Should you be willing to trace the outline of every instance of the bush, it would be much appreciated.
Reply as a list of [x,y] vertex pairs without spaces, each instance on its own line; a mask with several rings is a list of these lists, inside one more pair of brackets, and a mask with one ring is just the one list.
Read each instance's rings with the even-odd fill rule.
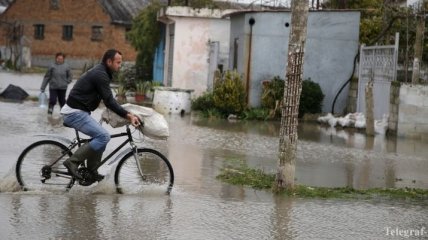
[[208,109],[210,109],[214,107],[213,96],[213,94],[209,92],[207,92],[205,93],[199,97],[193,100],[192,101],[191,105],[191,109],[197,111],[204,111]]
[[[251,120],[255,119],[260,120],[265,120],[271,118],[279,118],[281,114],[280,109],[282,103],[284,87],[284,81],[278,77],[274,77],[271,81],[267,81],[263,83],[263,92],[261,102],[262,108],[246,109],[246,96],[245,89],[240,76],[236,71],[226,71],[225,74],[216,79],[213,93],[206,93],[192,101],[192,110],[202,111],[204,116],[219,116],[226,117],[230,114],[234,114],[238,115],[244,119]],[[319,113],[322,109],[322,103],[324,96],[319,84],[307,79],[302,82],[302,90],[299,109],[299,117],[303,117],[304,113]]]
[[234,114],[239,115],[245,110],[246,106],[246,94],[244,86],[241,80],[240,74],[236,71],[225,71],[220,77],[216,78],[214,86],[213,95],[213,100],[214,106],[222,115],[227,116],[230,114]]
[[262,107],[270,109],[274,109],[276,105],[276,101],[280,101],[283,99],[284,85],[284,80],[279,77],[280,76],[275,76],[271,81],[267,81],[263,82],[263,87],[262,91],[263,91],[261,102]]
[[5,65],[6,69],[10,69],[15,70],[15,68],[14,64],[12,60],[8,59],[5,63]]
[[281,107],[284,91],[284,80],[279,77],[280,76],[275,76],[272,80],[268,81],[264,81],[262,91],[263,91],[261,101],[261,105],[263,108],[270,109],[270,112],[268,118],[273,118],[282,116],[281,115],[281,110],[280,105]]
[[322,104],[324,97],[324,95],[318,83],[316,83],[308,79],[309,80],[304,80],[302,83],[302,91],[300,99],[299,114],[300,119],[306,113],[318,113],[322,112]]
[[248,120],[265,120],[269,119],[270,115],[269,117],[270,110],[265,108],[252,108],[244,111],[242,115],[242,118]]
[[[302,90],[300,98],[299,113],[300,119],[306,113],[318,113],[322,111],[322,102],[324,98],[324,95],[319,85],[320,84],[313,82],[310,78],[302,81]],[[284,91],[284,80],[277,76],[271,80],[263,83],[263,92],[261,102],[262,107],[270,109],[274,112],[272,117],[280,117],[281,114],[280,110],[280,106],[282,102]],[[277,100],[280,104],[276,105]]]

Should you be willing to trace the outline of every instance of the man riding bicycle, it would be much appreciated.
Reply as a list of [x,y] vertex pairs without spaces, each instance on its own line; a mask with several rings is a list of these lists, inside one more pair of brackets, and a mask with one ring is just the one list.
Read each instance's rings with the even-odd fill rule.
[[90,116],[91,111],[94,111],[99,105],[102,99],[107,108],[111,110],[120,116],[129,120],[133,126],[137,127],[140,123],[139,118],[127,111],[116,101],[110,88],[110,83],[113,77],[113,73],[119,71],[122,63],[122,54],[118,50],[110,49],[105,52],[101,62],[80,77],[72,89],[64,106],[61,110],[64,121],[64,125],[71,127],[93,138],[89,143],[82,145],[71,157],[64,161],[64,165],[67,169],[75,178],[79,180],[84,179],[78,171],[78,167],[83,161],[87,160],[87,167],[94,175],[97,181],[101,181],[104,177],[97,172],[96,168],[100,161],[107,144],[110,140],[110,133],[102,127],[99,122]]

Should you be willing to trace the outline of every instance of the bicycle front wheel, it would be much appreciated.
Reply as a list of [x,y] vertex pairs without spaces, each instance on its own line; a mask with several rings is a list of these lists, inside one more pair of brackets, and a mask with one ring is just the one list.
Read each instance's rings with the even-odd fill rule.
[[166,188],[166,193],[169,194],[172,188],[174,181],[174,174],[173,169],[168,159],[159,152],[152,149],[143,149],[141,148],[137,150],[136,159],[134,156],[133,151],[124,156],[119,162],[115,172],[115,179],[116,189],[118,193],[138,193],[149,190],[160,190],[164,191]]
[[51,140],[43,140],[34,143],[27,147],[21,154],[18,159],[16,166],[16,176],[19,184],[23,190],[52,190],[69,188],[72,183],[72,178],[67,174],[67,170],[62,163],[73,154],[71,152],[66,146],[59,142]]

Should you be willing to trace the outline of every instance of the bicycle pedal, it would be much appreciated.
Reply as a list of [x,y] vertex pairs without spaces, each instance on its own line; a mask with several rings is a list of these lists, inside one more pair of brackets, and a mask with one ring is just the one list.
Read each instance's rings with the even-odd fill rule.
[[99,174],[94,174],[93,176],[94,180],[98,182],[102,181],[105,177],[103,175]]
[[80,174],[80,175],[84,178],[79,180],[79,184],[83,186],[87,186],[91,185],[97,181],[98,181],[98,176],[94,176],[87,168],[83,167],[82,168],[78,168],[80,169],[78,170]]
[[94,181],[90,179],[81,179],[83,180],[79,180],[79,184],[83,186],[88,186],[92,185],[95,181]]
[[42,180],[46,180],[51,178],[51,177],[50,173],[49,175],[42,174],[42,176],[44,179]]

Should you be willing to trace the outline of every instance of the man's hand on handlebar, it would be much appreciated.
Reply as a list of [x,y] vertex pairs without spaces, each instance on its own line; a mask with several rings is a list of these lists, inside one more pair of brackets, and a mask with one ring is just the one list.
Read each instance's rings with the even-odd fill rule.
[[140,126],[141,123],[140,122],[139,118],[131,113],[128,113],[127,116],[128,119],[134,127],[136,127]]

